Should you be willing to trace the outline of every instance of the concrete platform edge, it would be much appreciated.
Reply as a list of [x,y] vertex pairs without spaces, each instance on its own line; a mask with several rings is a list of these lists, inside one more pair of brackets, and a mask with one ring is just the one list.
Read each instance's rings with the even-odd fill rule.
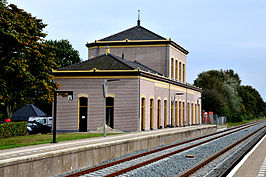
[[107,160],[134,152],[139,150],[156,147],[157,146],[168,144],[178,141],[203,135],[206,134],[211,133],[216,131],[216,125],[207,125],[209,126],[200,127],[183,131],[177,128],[173,128],[171,132],[162,132],[154,134],[141,136],[142,137],[135,137],[100,143],[94,144],[83,145],[70,148],[30,155],[26,156],[3,160],[0,161],[0,177],[13,177],[18,176],[22,177],[31,176],[54,176],[62,174],[71,171],[76,170],[94,165]]

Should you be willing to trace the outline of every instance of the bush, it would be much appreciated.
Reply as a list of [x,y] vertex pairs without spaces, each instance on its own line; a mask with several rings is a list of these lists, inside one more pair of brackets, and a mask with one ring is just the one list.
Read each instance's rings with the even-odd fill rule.
[[26,135],[27,131],[27,122],[11,122],[13,123],[8,123],[0,124],[0,138],[6,138],[16,136],[22,136]]
[[4,116],[5,118],[4,114],[0,113],[0,121],[4,121]]

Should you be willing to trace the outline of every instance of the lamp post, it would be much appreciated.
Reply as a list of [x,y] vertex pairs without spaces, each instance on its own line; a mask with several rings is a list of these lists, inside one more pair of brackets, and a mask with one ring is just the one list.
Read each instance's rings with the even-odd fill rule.
[[73,91],[54,91],[54,109],[53,124],[53,139],[52,143],[57,143],[56,140],[56,120],[57,104],[57,94],[60,93],[67,93],[68,95],[68,100],[73,100]]
[[110,82],[116,81],[120,81],[120,79],[106,79],[104,80],[103,89],[104,104],[104,118],[103,122],[104,128],[104,137],[106,137],[106,127],[105,129],[106,121],[106,98],[108,94],[108,87],[107,83]]
[[176,127],[175,116],[175,96],[178,95],[184,95],[184,93],[182,92],[177,92],[175,93],[174,94],[174,99],[172,100],[173,110],[174,108],[173,113],[174,127]]

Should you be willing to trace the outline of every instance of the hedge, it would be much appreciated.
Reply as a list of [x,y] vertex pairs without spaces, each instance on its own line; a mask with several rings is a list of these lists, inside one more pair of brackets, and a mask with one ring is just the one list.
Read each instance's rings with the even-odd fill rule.
[[11,122],[13,123],[8,123],[0,124],[0,138],[6,138],[16,136],[22,136],[26,135],[27,131],[27,122]]

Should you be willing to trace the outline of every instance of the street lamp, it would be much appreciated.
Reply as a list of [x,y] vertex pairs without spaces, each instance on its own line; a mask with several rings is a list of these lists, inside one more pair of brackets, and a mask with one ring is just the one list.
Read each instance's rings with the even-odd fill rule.
[[103,89],[104,104],[104,118],[103,122],[104,128],[104,137],[106,137],[106,127],[105,129],[106,121],[106,98],[108,94],[108,87],[107,83],[110,82],[116,81],[120,81],[120,79],[106,79],[104,80]]
[[68,100],[73,100],[73,91],[54,91],[54,110],[53,125],[53,139],[52,143],[57,143],[56,140],[56,119],[57,103],[57,94],[60,93],[58,94],[63,93],[64,95],[64,93],[68,94]]
[[175,93],[174,94],[174,99],[172,100],[173,110],[174,108],[173,113],[174,127],[176,127],[175,116],[175,96],[178,95],[184,95],[184,93],[182,92],[177,92]]

